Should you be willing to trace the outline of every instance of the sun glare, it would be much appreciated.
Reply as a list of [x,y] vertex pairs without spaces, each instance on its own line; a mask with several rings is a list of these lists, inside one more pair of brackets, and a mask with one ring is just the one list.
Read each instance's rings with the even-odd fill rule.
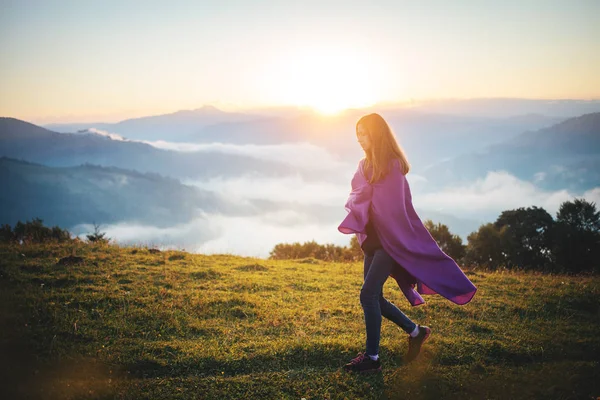
[[314,47],[299,49],[295,49],[281,58],[274,72],[269,79],[270,83],[276,85],[275,91],[281,103],[309,107],[323,114],[330,115],[338,113],[349,108],[368,107],[376,102],[376,85],[373,79],[373,74],[369,67],[369,58],[367,54],[332,46],[330,47]]

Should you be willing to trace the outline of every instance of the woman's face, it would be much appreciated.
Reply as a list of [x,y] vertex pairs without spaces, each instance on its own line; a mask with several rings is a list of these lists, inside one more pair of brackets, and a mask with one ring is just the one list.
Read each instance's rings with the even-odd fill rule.
[[368,133],[365,128],[361,125],[358,125],[357,130],[357,138],[358,142],[363,149],[365,151],[369,151],[371,148],[371,141]]

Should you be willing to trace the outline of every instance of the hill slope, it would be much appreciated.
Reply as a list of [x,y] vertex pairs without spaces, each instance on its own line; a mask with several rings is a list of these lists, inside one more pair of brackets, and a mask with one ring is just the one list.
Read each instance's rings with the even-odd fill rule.
[[[358,296],[362,278],[361,264],[330,264],[311,260],[277,261],[233,257],[195,255],[179,252],[150,253],[145,249],[71,244],[21,247],[0,246],[0,317],[4,330],[0,371],[8,384],[1,387],[7,398],[37,396],[48,398],[176,398],[233,399],[249,398],[366,399],[395,398],[428,399],[471,399],[592,398],[600,394],[600,338],[596,332],[600,321],[600,278],[476,272],[466,271],[479,290],[472,303],[460,308],[437,296],[426,297],[427,305],[411,308],[391,281],[385,285],[386,295],[418,323],[430,325],[434,331],[416,364],[404,365],[401,360],[407,348],[406,334],[385,320],[382,327],[383,374],[361,377],[343,373],[339,368],[363,348],[364,328]],[[71,265],[56,261],[73,254],[83,258],[81,264]]]
[[144,174],[128,170],[87,165],[75,167],[56,168],[0,157],[0,180],[4,189],[0,192],[0,223],[14,224],[19,220],[23,221],[36,217],[42,218],[47,224],[68,227],[84,223],[94,223],[134,222],[162,227],[175,225],[199,216],[201,212],[214,212],[225,211],[232,212],[235,208],[224,199],[214,193],[181,184],[178,180],[154,174]]
[[436,165],[427,170],[425,175],[432,185],[450,185],[459,182],[465,182],[484,177],[488,171],[505,170],[523,180],[534,181],[542,188],[553,190],[563,189],[578,190],[587,190],[600,185],[600,113],[592,113],[569,119],[553,126],[535,131],[527,132],[498,144],[490,146],[479,152],[464,155]]

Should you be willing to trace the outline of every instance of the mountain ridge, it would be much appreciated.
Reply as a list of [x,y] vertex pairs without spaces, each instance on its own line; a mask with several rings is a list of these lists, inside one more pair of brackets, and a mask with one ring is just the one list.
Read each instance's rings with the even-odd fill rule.
[[39,163],[50,166],[75,166],[87,163],[138,170],[142,172],[154,172],[180,178],[191,178],[229,176],[239,176],[249,173],[255,172],[270,176],[280,176],[287,173],[295,173],[296,169],[281,163],[238,154],[212,153],[183,153],[172,150],[160,149],[143,142],[112,140],[104,136],[93,134],[57,133],[17,119],[3,118],[0,122],[0,155]]
[[466,154],[435,165],[426,170],[424,174],[433,186],[448,183],[465,182],[484,177],[487,172],[504,170],[524,180],[535,182],[542,188],[554,190],[565,189],[581,191],[591,189],[600,186],[600,112],[595,112],[568,119],[550,127],[524,133],[500,143],[489,146],[476,153]]

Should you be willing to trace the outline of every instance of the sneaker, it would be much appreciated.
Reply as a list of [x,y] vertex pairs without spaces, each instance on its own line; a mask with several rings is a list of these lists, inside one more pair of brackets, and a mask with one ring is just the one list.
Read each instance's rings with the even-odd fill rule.
[[365,353],[359,353],[357,357],[353,359],[347,364],[344,366],[344,370],[351,372],[358,372],[363,373],[376,372],[381,371],[381,363],[380,359],[373,360]]
[[416,337],[412,337],[409,335],[408,343],[409,345],[408,352],[405,358],[406,362],[410,362],[416,359],[420,352],[422,344],[428,339],[431,333],[431,329],[428,327],[419,325],[419,332]]

